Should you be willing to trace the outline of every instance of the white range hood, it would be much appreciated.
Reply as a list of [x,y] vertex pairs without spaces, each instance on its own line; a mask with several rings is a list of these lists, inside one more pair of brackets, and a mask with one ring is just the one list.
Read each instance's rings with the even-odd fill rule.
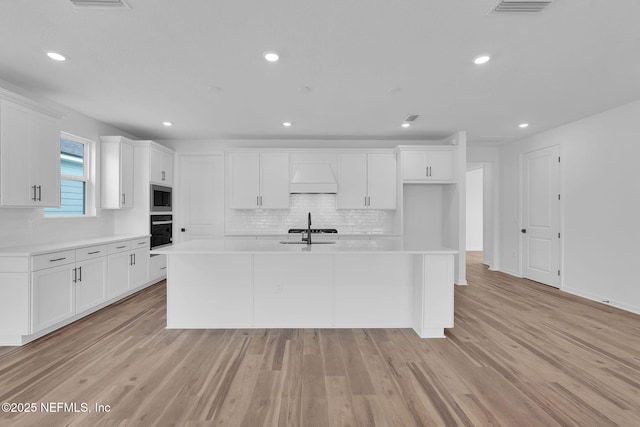
[[302,163],[293,165],[290,186],[290,193],[337,193],[337,182],[332,169],[330,165],[325,163]]

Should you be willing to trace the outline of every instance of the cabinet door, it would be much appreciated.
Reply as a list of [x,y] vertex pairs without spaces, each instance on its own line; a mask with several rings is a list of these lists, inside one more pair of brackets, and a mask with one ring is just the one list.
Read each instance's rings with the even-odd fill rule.
[[120,151],[120,187],[121,193],[120,208],[129,208],[133,207],[134,199],[133,189],[134,173],[134,152],[133,145],[126,143],[121,143]]
[[368,186],[369,208],[374,209],[396,209],[397,205],[397,163],[395,154],[368,154]]
[[403,151],[401,156],[402,166],[402,176],[404,180],[426,180],[428,175],[426,153],[423,151]]
[[162,161],[163,166],[161,172],[161,176],[162,182],[166,185],[173,186],[173,177],[174,155],[171,153],[163,152],[163,156]]
[[154,148],[150,148],[150,178],[149,176],[150,182],[163,183],[163,175],[162,173],[164,165],[163,152]]
[[76,313],[80,313],[98,305],[106,300],[106,257],[99,258],[85,261],[76,265],[75,281],[76,289]]
[[37,332],[75,315],[75,298],[74,285],[72,279],[74,265],[70,264],[32,272],[32,317],[33,333]]
[[132,259],[132,263],[130,266],[130,289],[133,289],[147,282],[148,278],[149,270],[149,253],[148,249],[140,249],[131,252]]
[[260,158],[259,153],[231,153],[229,155],[230,185],[228,186],[230,207],[234,209],[253,209],[258,208],[259,204],[260,178]]
[[260,156],[260,207],[270,209],[289,209],[289,153],[262,153]]
[[453,151],[430,151],[428,154],[428,159],[427,163],[430,168],[429,173],[429,180],[455,180],[454,156],[455,152]]
[[337,205],[337,209],[365,209],[367,202],[367,154],[341,154],[338,158],[338,182]]
[[5,100],[0,100],[0,174],[0,201],[3,206],[29,206],[35,204],[36,190],[31,182],[29,166],[32,160],[30,149],[30,110],[24,106]]
[[107,298],[112,298],[129,290],[129,272],[132,259],[130,256],[132,254],[128,251],[110,255],[108,257],[107,293]]
[[60,207],[60,131],[58,121],[54,118],[38,113],[33,113],[32,118],[31,175],[32,185],[36,185],[36,190],[37,198],[35,205],[43,207]]

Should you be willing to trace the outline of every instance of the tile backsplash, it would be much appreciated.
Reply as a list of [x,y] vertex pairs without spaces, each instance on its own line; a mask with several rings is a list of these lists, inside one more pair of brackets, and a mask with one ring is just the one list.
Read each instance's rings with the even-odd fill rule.
[[378,233],[383,234],[396,234],[396,219],[397,211],[381,210],[336,210],[336,194],[290,194],[290,209],[226,209],[226,234],[273,234],[286,233],[289,228],[305,228],[307,224],[307,215],[310,211],[312,215],[312,228],[336,228],[340,234]]

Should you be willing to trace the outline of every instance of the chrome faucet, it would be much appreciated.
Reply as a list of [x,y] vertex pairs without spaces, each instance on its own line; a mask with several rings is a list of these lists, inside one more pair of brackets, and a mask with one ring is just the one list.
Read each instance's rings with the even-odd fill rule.
[[302,241],[306,241],[307,245],[311,245],[312,244],[311,231],[311,214],[309,211],[308,216],[308,220],[307,237],[305,238],[303,233]]

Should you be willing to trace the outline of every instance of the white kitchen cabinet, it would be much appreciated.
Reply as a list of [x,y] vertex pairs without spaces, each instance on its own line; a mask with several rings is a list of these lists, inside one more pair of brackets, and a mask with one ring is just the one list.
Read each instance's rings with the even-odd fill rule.
[[60,203],[60,131],[58,119],[22,104],[5,99],[0,99],[0,205],[18,207],[58,207]]
[[107,284],[107,298],[113,298],[139,286],[148,280],[149,256],[149,239],[145,238],[124,242],[120,242],[109,245],[108,252],[108,268],[109,272]]
[[229,204],[232,209],[289,209],[289,154],[280,152],[267,153],[263,152],[233,152],[228,155],[229,184],[228,189]]
[[45,333],[74,321],[132,292],[157,281],[149,279],[149,240],[147,236],[140,235],[136,238],[124,239],[119,238],[93,239],[76,244],[35,246],[31,251],[23,252],[25,248],[0,250],[0,345],[21,345],[41,336]]
[[338,155],[338,182],[337,209],[397,209],[397,168],[396,155],[392,153],[346,153]]
[[174,156],[173,152],[169,152],[168,150],[164,150],[155,146],[150,146],[150,181],[153,183],[169,186],[173,186],[173,179],[174,171],[173,173]]
[[425,147],[424,148],[404,150],[401,151],[402,173],[403,181],[416,183],[423,182],[427,183],[431,182],[436,183],[451,183],[455,182],[455,156],[456,152],[454,147],[439,147],[435,148]]
[[101,162],[102,208],[107,209],[119,209],[132,208],[134,203],[134,149],[133,142],[123,137],[117,136],[115,137],[101,137]]
[[149,259],[149,279],[151,280],[158,281],[166,277],[167,263],[166,255],[152,255]]
[[106,255],[98,258],[77,263],[74,278],[76,282],[76,313],[80,313],[93,307],[105,301],[106,299],[106,286],[107,268]]
[[75,313],[75,288],[73,278],[74,268],[74,264],[68,264],[37,271],[32,273],[32,287],[33,297],[32,318],[33,332],[37,332],[73,316]]

